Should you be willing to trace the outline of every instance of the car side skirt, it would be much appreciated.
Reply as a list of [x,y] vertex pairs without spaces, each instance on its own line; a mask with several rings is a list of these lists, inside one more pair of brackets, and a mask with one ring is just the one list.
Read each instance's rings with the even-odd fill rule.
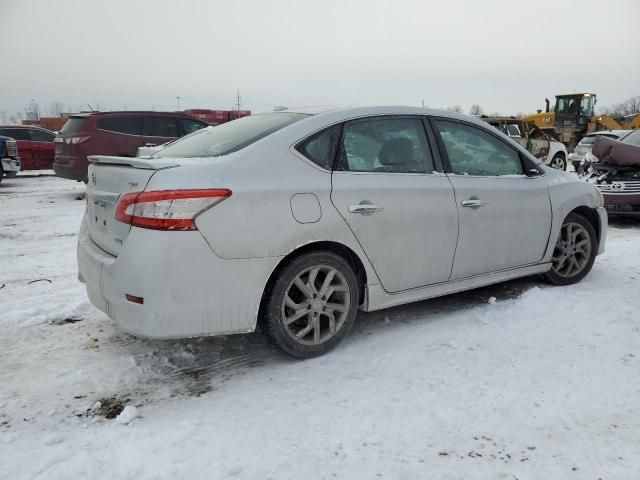
[[380,285],[367,285],[367,301],[363,305],[362,309],[366,311],[373,311],[450,294],[472,289],[513,279],[547,272],[551,267],[551,263],[549,262],[493,272],[489,274],[479,275],[453,281],[440,283],[392,294],[385,292]]

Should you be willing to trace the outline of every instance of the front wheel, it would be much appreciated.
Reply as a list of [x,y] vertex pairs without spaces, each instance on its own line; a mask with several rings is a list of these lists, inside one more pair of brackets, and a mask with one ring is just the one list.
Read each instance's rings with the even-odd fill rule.
[[591,223],[584,217],[575,213],[570,213],[564,221],[553,252],[551,270],[545,274],[546,281],[556,285],[567,285],[576,283],[583,279],[592,268],[598,249],[598,243],[595,230]]
[[549,165],[551,167],[558,170],[565,171],[567,166],[565,158],[562,154],[558,153],[552,158],[552,159]]
[[321,355],[335,347],[349,331],[355,320],[359,298],[359,288],[356,276],[352,268],[345,259],[329,251],[320,251],[302,255],[291,261],[279,274],[266,297],[266,301],[260,313],[259,324],[266,337],[280,350],[296,358],[309,358]]

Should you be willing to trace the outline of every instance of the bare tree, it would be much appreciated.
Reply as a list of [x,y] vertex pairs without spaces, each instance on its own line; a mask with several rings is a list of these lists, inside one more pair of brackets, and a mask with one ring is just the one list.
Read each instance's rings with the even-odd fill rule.
[[640,113],[640,95],[632,97],[623,102],[613,104],[604,107],[600,110],[602,114],[611,116],[619,119],[629,115]]
[[454,105],[452,106],[446,107],[446,110],[452,112],[459,113],[463,113],[464,110],[463,110],[462,106],[458,105]]
[[49,109],[51,116],[56,117],[61,117],[63,112],[64,112],[64,106],[62,102],[58,101],[55,101],[50,104]]
[[484,111],[481,106],[477,104],[473,104],[470,109],[469,112],[470,115],[474,115],[479,116],[484,114]]
[[39,105],[32,99],[29,105],[25,111],[27,120],[36,121],[38,121],[40,116],[39,109]]

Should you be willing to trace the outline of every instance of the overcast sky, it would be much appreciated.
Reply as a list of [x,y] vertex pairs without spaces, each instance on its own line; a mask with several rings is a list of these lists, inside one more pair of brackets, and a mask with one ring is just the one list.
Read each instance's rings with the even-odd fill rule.
[[506,114],[533,112],[558,93],[589,91],[597,93],[600,107],[640,94],[640,54],[635,43],[640,23],[640,1],[482,0],[322,0],[318,1],[290,0],[0,0],[0,112],[23,111],[32,98],[45,110],[52,101],[61,101],[69,110],[86,109],[86,103],[106,109],[177,109],[177,96],[181,97],[181,108],[230,109],[237,89],[241,92],[243,108],[266,112],[276,106],[425,104],[436,108],[460,103],[466,111],[476,102],[486,111]]

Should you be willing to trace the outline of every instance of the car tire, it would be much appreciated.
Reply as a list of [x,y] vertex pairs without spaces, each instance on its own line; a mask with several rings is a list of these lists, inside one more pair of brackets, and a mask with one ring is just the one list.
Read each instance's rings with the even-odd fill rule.
[[347,334],[355,321],[360,296],[358,280],[351,265],[342,257],[330,251],[318,251],[301,255],[293,259],[279,272],[265,295],[258,321],[260,328],[273,345],[282,352],[299,359],[311,358],[324,354],[336,346]]
[[544,276],[549,283],[556,285],[568,285],[576,283],[583,279],[592,268],[598,249],[598,239],[593,225],[584,217],[576,213],[570,213],[564,221],[556,243],[552,257],[552,267]]
[[567,162],[565,158],[561,153],[556,153],[558,154],[555,154],[551,161],[549,165],[552,168],[563,171],[566,171],[567,166]]

